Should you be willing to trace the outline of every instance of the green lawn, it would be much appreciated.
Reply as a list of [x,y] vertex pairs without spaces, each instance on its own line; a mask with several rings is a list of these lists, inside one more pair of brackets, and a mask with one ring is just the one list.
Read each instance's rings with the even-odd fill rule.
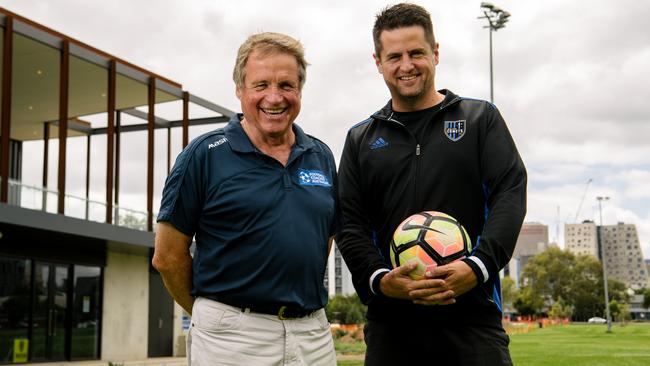
[[650,323],[636,323],[623,326],[619,325],[614,325],[611,333],[606,333],[606,325],[584,324],[578,324],[541,329],[535,329],[532,333],[512,335],[510,347],[511,354],[515,365],[526,366],[555,366],[559,365],[582,366],[625,366],[650,365]]
[[[526,334],[515,334],[511,336],[510,349],[514,364],[520,366],[629,366],[650,365],[650,323],[637,323],[624,325],[614,325],[611,334],[606,333],[606,325],[578,324],[541,329],[535,329],[531,332]],[[363,355],[365,348],[363,342],[351,343],[334,342],[337,352],[338,365],[353,366],[363,365]]]

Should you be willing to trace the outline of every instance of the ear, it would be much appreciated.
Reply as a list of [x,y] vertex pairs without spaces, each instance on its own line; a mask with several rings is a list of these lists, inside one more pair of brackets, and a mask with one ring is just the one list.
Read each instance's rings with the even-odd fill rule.
[[381,62],[380,57],[378,57],[374,52],[373,54],[373,58],[374,60],[379,73],[382,74]]
[[236,95],[239,100],[241,100],[241,91],[239,87],[236,87]]
[[436,41],[435,46],[433,51],[434,59],[434,65],[438,65],[439,61],[439,43],[437,42]]

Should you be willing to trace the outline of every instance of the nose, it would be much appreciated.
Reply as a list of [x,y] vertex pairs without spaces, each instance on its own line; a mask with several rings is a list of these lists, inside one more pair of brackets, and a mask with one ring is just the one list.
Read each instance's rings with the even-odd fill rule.
[[400,70],[403,72],[409,72],[414,69],[414,65],[410,56],[406,55],[402,58],[402,60],[400,64]]
[[281,91],[279,87],[277,86],[271,86],[267,91],[265,98],[268,102],[273,103],[278,103],[282,102],[283,99]]

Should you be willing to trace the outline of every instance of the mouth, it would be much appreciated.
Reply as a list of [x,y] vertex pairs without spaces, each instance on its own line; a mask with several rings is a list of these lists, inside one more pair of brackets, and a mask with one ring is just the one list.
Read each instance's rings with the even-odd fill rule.
[[264,113],[270,116],[276,116],[280,115],[286,111],[288,109],[285,107],[283,108],[260,108]]
[[398,77],[399,80],[404,81],[409,81],[414,79],[418,76],[416,75],[408,75],[404,76]]

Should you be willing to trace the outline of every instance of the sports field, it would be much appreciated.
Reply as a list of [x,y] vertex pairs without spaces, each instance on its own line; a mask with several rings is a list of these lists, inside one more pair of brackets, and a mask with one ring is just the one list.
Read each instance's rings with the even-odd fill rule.
[[[584,324],[575,324],[535,330],[529,333],[512,335],[510,348],[513,361],[516,366],[637,366],[650,365],[650,323],[636,323],[623,326],[614,324],[612,333],[606,333],[606,325]],[[363,365],[364,343],[360,342],[349,344],[342,344],[336,341],[338,365]]]
[[515,365],[530,366],[554,366],[559,365],[582,366],[633,366],[650,365],[650,323],[628,323],[626,326],[614,325],[611,333],[606,333],[606,325],[600,324],[577,324],[541,329],[525,334],[516,334],[511,336],[510,350]]

